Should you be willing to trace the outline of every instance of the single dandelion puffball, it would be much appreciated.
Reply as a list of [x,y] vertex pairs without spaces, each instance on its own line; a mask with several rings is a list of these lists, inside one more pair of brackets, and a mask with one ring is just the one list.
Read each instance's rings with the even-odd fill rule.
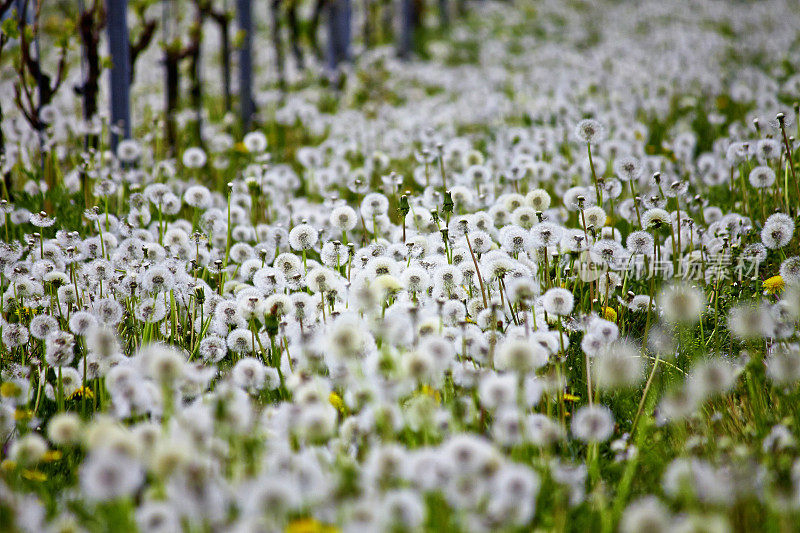
[[639,179],[642,174],[642,166],[640,162],[637,158],[630,156],[625,156],[614,161],[614,170],[618,178],[622,181],[634,181]]
[[183,165],[188,168],[195,169],[204,167],[207,161],[207,156],[204,150],[199,147],[190,147],[184,151],[182,158]]
[[783,281],[786,285],[793,286],[800,285],[800,257],[794,256],[786,259],[782,262],[779,269],[779,273]]
[[140,464],[126,455],[116,452],[104,449],[92,453],[84,460],[80,470],[80,482],[83,493],[88,499],[96,501],[110,501],[132,495],[138,488],[144,480],[144,473]]
[[246,134],[243,139],[243,144],[249,153],[254,154],[260,154],[266,150],[268,144],[265,134],[259,131],[253,131]]
[[247,357],[238,361],[231,372],[233,382],[238,386],[246,390],[257,390],[262,388],[266,379],[266,367],[257,359],[251,357]]
[[595,144],[605,139],[606,135],[606,127],[598,121],[593,119],[584,119],[578,123],[575,130],[575,134],[578,139],[584,143]]
[[543,295],[543,306],[546,312],[552,314],[561,316],[568,315],[572,311],[574,304],[574,296],[569,290],[562,288],[551,288]]
[[289,234],[289,242],[292,249],[299,251],[312,249],[318,240],[318,233],[315,228],[308,224],[300,224],[292,229]]
[[548,352],[542,347],[536,343],[532,343],[525,339],[511,339],[505,341],[499,346],[495,362],[498,368],[502,370],[510,370],[522,373],[526,373],[542,367],[546,365],[548,361]]
[[794,222],[792,218],[785,214],[781,213],[775,213],[768,218],[763,227],[761,233],[762,244],[769,249],[777,249],[788,245],[792,238],[794,231]]
[[749,182],[754,188],[761,189],[765,189],[771,187],[774,183],[776,179],[776,174],[770,167],[764,166],[756,166],[750,172],[748,178]]
[[116,155],[119,160],[124,163],[133,163],[139,158],[142,152],[142,148],[138,142],[132,139],[122,139],[117,146]]
[[600,350],[597,356],[593,359],[592,368],[594,373],[596,386],[601,389],[609,390],[637,386],[643,378],[644,368],[643,359],[639,351],[633,346],[625,342],[615,342]]
[[654,496],[645,496],[634,501],[625,509],[620,524],[620,533],[638,533],[642,532],[657,533],[666,532],[670,530],[672,522],[669,510]]
[[606,406],[599,405],[581,407],[575,414],[571,426],[571,431],[574,437],[580,440],[588,443],[603,442],[609,439],[613,433],[614,425],[614,421],[612,413]]
[[53,444],[60,446],[75,444],[79,442],[82,437],[83,428],[83,424],[79,416],[73,413],[60,413],[53,416],[50,420],[47,426],[47,433],[48,437]]
[[36,463],[41,460],[48,449],[48,445],[43,437],[37,433],[30,433],[20,437],[11,444],[8,454],[9,458],[21,465],[28,465]]
[[788,386],[800,381],[800,353],[796,347],[778,347],[766,360],[766,372],[769,379],[777,385]]
[[336,207],[332,210],[329,219],[330,225],[340,232],[352,230],[358,224],[358,217],[354,209],[346,205]]
[[737,371],[732,362],[722,357],[718,356],[716,357],[711,357],[697,364],[692,370],[686,381],[686,385],[688,393],[695,401],[700,402],[712,396],[726,392],[732,388],[735,383],[737,375]]
[[680,323],[693,324],[699,320],[704,309],[705,303],[705,299],[704,295],[700,290],[685,284],[678,284],[669,286],[662,291],[658,300],[666,322],[676,324]]

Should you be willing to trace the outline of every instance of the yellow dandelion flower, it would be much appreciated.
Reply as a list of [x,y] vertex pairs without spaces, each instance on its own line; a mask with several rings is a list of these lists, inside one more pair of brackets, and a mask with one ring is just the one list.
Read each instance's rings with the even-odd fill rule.
[[564,396],[564,400],[567,401],[576,401],[580,400],[580,397],[569,393],[565,393]]
[[15,470],[17,467],[17,462],[9,459],[6,459],[1,462],[0,463],[0,470],[4,471],[5,472],[9,472]]
[[784,279],[779,275],[770,277],[763,282],[764,294],[775,294],[782,291],[784,288]]
[[437,403],[441,403],[441,396],[438,390],[435,389],[426,384],[422,386],[419,392],[424,395],[428,396],[434,399]]
[[606,320],[614,322],[617,320],[617,312],[612,308],[608,307],[604,307],[603,310],[603,316]]
[[57,450],[49,450],[43,455],[41,461],[44,462],[52,462],[57,461],[61,459],[63,455],[61,451]]
[[21,421],[26,420],[32,417],[32,410],[28,409],[17,408],[14,413],[14,419],[17,421]]
[[338,533],[338,528],[323,523],[311,517],[292,520],[287,526],[284,533]]
[[43,482],[47,480],[47,475],[41,471],[35,470],[30,470],[26,469],[21,472],[22,477],[28,480],[39,482]]
[[20,387],[14,382],[7,381],[0,385],[0,396],[7,398],[12,398],[18,396],[22,391]]
[[335,392],[330,392],[328,399],[330,404],[334,407],[340,412],[345,413],[345,405],[340,395]]
[[79,388],[70,395],[68,399],[72,400],[73,399],[80,399],[84,393],[87,399],[94,399],[93,391],[88,387],[83,387]]

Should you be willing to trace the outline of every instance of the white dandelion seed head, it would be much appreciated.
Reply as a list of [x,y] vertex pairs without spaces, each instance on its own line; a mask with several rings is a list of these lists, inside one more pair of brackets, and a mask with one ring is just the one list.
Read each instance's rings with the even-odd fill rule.
[[546,312],[556,315],[563,316],[567,315],[571,313],[574,305],[574,296],[569,290],[557,287],[547,290],[543,296],[542,304]]
[[593,406],[583,406],[575,412],[571,425],[571,431],[573,436],[578,439],[585,442],[603,442],[608,440],[613,433],[614,427],[614,420],[610,409],[602,405],[595,405]]

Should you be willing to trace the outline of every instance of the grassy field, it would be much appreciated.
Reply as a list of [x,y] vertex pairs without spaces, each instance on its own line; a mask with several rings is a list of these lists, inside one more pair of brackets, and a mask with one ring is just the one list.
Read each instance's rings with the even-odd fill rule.
[[[276,75],[268,25],[256,32],[256,126],[246,133],[223,101],[216,36],[207,31],[201,120],[188,105],[175,114],[176,142],[169,141],[164,115],[159,42],[142,52],[132,90],[133,136],[110,151],[106,111],[84,123],[79,97],[66,86],[80,82],[80,53],[69,50],[64,88],[41,113],[46,125],[37,133],[14,106],[16,43],[9,40],[0,59],[3,140],[0,234],[0,528],[4,531],[347,531],[587,531],[658,532],[796,531],[800,520],[800,344],[800,247],[795,229],[800,211],[800,13],[790,1],[584,2],[475,2],[444,31],[427,11],[421,57],[400,62],[387,34],[366,49],[356,37],[354,61],[333,84],[311,53],[303,70],[289,57],[284,84]],[[70,6],[44,6],[43,38],[50,68],[56,65],[59,26]]]

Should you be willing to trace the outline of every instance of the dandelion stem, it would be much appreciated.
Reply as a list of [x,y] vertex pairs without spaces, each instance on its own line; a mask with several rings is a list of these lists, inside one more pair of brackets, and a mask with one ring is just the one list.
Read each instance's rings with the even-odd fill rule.
[[603,202],[603,199],[595,169],[592,156],[591,149],[591,143],[587,141],[587,148],[590,167],[591,172],[596,194],[597,200],[598,205],[602,206]]
[[470,241],[465,234],[465,239],[467,243],[471,256],[474,265],[476,269],[476,273],[479,281],[484,308],[488,308],[488,302],[485,289],[483,280],[476,257],[473,250]]
[[660,353],[657,353],[654,363],[643,390],[642,397],[639,403],[635,417],[631,427],[630,436],[629,440],[633,440],[635,435],[639,420],[644,409],[652,383],[660,361]]

